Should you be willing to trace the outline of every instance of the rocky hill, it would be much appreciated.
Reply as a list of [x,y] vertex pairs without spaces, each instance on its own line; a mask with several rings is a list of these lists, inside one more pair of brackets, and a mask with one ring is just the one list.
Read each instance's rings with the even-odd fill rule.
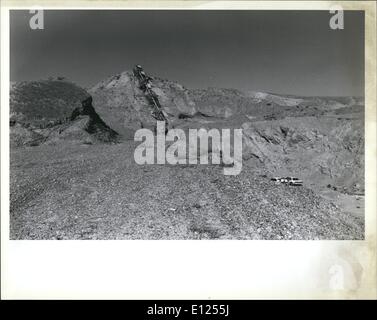
[[[154,127],[155,120],[152,116],[150,107],[144,93],[140,90],[137,78],[130,72],[126,71],[114,76],[108,78],[102,81],[90,89],[89,92],[92,96],[97,111],[104,121],[121,134],[133,136],[133,130],[143,127]],[[152,77],[153,89],[168,116],[170,121],[173,122],[185,116],[193,116],[196,112],[195,104],[192,100],[187,89],[178,83],[161,79],[157,77]]]
[[38,81],[28,81],[12,84],[10,92],[10,119],[19,122],[29,123],[35,126],[44,126],[58,120],[64,120],[70,117],[74,109],[81,106],[81,102],[90,96],[85,90],[70,82],[62,80],[40,80]]
[[72,83],[61,80],[42,80],[40,81],[14,83],[11,85],[10,98],[10,141],[11,147],[34,146],[44,143],[49,144],[58,144],[62,142],[79,143],[114,142],[117,138],[118,134],[106,124],[96,112],[92,104],[92,99],[88,93],[83,89]]

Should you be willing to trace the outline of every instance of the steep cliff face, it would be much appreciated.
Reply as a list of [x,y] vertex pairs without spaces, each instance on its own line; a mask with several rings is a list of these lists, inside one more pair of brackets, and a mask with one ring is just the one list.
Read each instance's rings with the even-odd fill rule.
[[[138,128],[143,127],[153,126],[156,120],[151,115],[152,110],[142,90],[139,89],[139,84],[137,78],[130,72],[127,71],[120,74],[108,78],[102,81],[90,89],[89,92],[93,97],[94,104],[98,113],[104,120],[107,123],[121,134],[127,134],[131,131]],[[195,104],[191,98],[188,90],[178,83],[160,79],[156,77],[152,77],[152,89],[158,98],[171,123],[182,117],[195,115],[196,111]]]
[[93,144],[99,142],[111,143],[118,141],[118,133],[106,124],[97,113],[92,104],[92,98],[90,97],[82,101],[81,107],[75,109],[72,113],[70,119],[67,123],[52,128],[48,135],[46,143],[49,144],[55,144],[64,140],[75,143]]

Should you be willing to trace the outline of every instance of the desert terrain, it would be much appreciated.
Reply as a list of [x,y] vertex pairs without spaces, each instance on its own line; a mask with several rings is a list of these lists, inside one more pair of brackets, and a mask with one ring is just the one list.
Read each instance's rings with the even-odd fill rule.
[[[134,142],[134,131],[140,128],[152,128],[155,122],[150,112],[150,107],[133,73],[126,71],[103,80],[91,88],[84,89],[65,79],[54,79],[12,83],[10,95],[10,239],[251,239],[264,240],[339,239],[364,239],[364,102],[362,97],[304,97],[253,91],[245,92],[228,88],[189,89],[176,82],[152,76],[153,88],[173,128],[243,128],[243,169],[237,176],[223,176],[223,165],[137,165],[134,160],[134,151],[138,143]],[[303,180],[303,186],[291,186],[272,182],[273,176],[294,176]]]

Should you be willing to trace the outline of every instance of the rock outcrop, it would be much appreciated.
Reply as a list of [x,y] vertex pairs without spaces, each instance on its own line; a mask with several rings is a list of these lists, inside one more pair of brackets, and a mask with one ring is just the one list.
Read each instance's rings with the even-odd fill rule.
[[88,92],[72,83],[61,80],[43,80],[29,82],[13,83],[11,87],[10,98],[10,147],[35,146],[43,143],[50,144],[55,144],[64,142],[92,144],[98,142],[116,142],[118,138],[118,133],[109,127],[96,112],[92,104],[92,99]]
[[60,80],[40,80],[38,81],[26,81],[12,84],[10,92],[10,120],[20,123],[27,123],[35,127],[43,128],[56,122],[65,120],[70,117],[73,110],[81,106],[81,102],[90,96],[87,91],[71,82]]
[[[121,134],[127,135],[134,130],[143,127],[154,126],[156,120],[151,115],[152,110],[142,90],[140,90],[137,78],[130,72],[127,71],[120,74],[108,78],[91,88],[89,92],[93,97],[94,104],[99,115],[113,128]],[[191,98],[188,90],[181,85],[177,83],[161,79],[156,77],[152,77],[152,89],[158,98],[165,112],[168,116],[169,122],[173,122],[178,119],[187,116],[193,116],[196,112],[195,103]]]
[[47,141],[48,144],[58,143],[63,140],[72,142],[89,144],[93,144],[97,142],[103,142],[110,143],[118,141],[118,133],[107,125],[96,112],[92,104],[92,98],[90,96],[82,102],[82,106],[75,109],[72,113],[68,123],[55,127],[49,134]]

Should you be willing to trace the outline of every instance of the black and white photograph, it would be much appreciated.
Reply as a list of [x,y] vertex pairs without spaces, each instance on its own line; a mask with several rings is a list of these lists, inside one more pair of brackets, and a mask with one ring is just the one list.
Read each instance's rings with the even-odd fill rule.
[[[256,316],[249,300],[342,300],[376,299],[377,153],[376,3],[371,1],[258,1],[16,0],[5,0],[0,3],[1,127],[1,300],[131,300],[121,311],[127,319],[136,311],[135,319],[171,318],[186,319],[205,317],[237,319]],[[262,313],[271,316],[271,310],[281,312],[280,306],[269,308],[261,301]],[[85,310],[93,310],[98,316],[100,305]],[[301,314],[291,306],[289,313]]]
[[363,240],[365,233],[365,149],[364,128],[365,106],[364,11],[287,10],[48,10],[11,10],[9,15],[10,63],[9,120],[10,167],[9,239],[14,240]]

